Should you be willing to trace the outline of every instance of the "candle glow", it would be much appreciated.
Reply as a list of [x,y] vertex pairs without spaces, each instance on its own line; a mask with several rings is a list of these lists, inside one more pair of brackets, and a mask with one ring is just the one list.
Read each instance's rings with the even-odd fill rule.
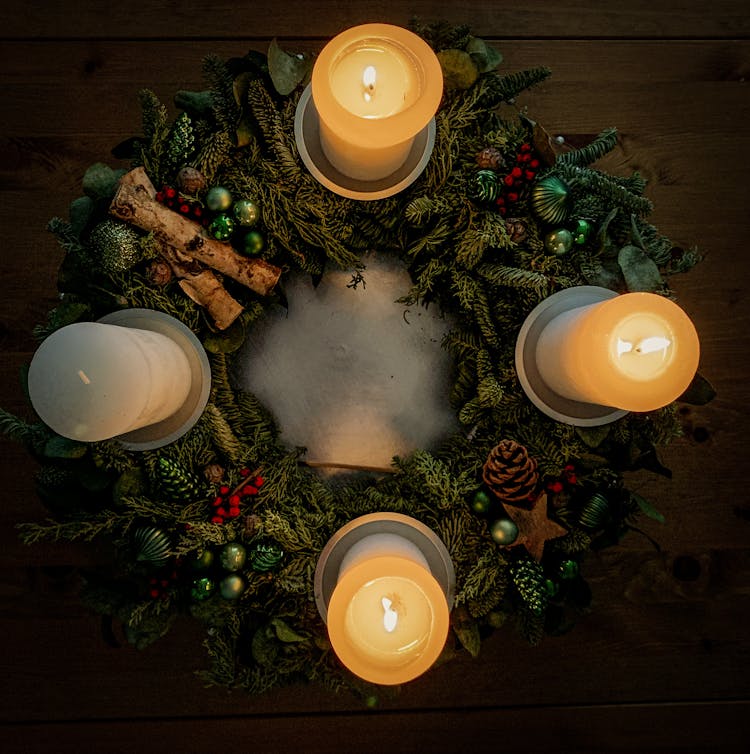
[[576,308],[559,315],[547,325],[540,335],[536,347],[536,363],[546,384],[559,395],[573,400],[632,411],[650,411],[671,403],[687,388],[697,369],[699,356],[699,341],[691,321],[678,306],[664,297],[649,293],[629,293],[601,302]]
[[386,24],[367,24],[346,30],[330,41],[318,56],[312,74],[312,98],[319,117],[321,146],[329,162],[344,175],[364,181],[378,180],[395,172],[406,160],[415,137],[427,124],[437,110],[442,94],[442,72],[437,57],[426,42],[408,30]]

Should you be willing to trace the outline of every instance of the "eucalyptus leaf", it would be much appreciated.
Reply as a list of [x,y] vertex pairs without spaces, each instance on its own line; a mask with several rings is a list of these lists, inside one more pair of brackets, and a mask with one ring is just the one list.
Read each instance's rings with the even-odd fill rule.
[[605,259],[601,261],[595,262],[584,269],[583,273],[587,283],[617,291],[623,288],[625,284],[622,271],[618,264],[613,260],[609,259]]
[[607,437],[610,431],[610,425],[601,425],[603,426],[581,427],[576,427],[575,432],[588,447],[593,449],[598,447]]
[[705,405],[711,401],[717,395],[716,391],[708,380],[697,372],[687,389],[677,400],[694,405]]
[[245,340],[246,334],[245,322],[240,318],[222,332],[212,332],[205,336],[203,340],[203,345],[206,351],[213,353],[231,353],[236,351],[241,347]]
[[501,53],[481,39],[476,37],[471,37],[466,49],[471,57],[480,73],[485,73],[494,69],[502,62],[503,57]]
[[84,194],[94,200],[107,199],[111,198],[114,194],[120,179],[127,171],[123,169],[114,170],[106,164],[100,163],[95,163],[88,168],[84,175],[82,183]]
[[213,111],[213,98],[211,91],[197,91],[179,90],[174,97],[174,102],[175,106],[192,116],[203,118],[210,116]]
[[43,454],[49,458],[62,458],[73,459],[82,458],[86,453],[88,448],[87,444],[57,435],[53,435],[44,445]]
[[245,105],[250,82],[257,77],[247,71],[245,71],[234,78],[233,83],[233,92],[236,103],[241,107]]
[[641,511],[650,518],[660,523],[665,523],[666,519],[656,508],[640,495],[631,492],[631,498],[638,506]]
[[312,61],[310,57],[301,53],[291,54],[284,51],[279,47],[277,42],[274,38],[270,44],[268,54],[268,63],[269,73],[273,84],[279,94],[288,95],[299,85],[305,81],[311,72],[312,68]]
[[91,197],[87,196],[81,196],[72,201],[69,208],[69,217],[71,229],[76,236],[80,238],[91,217],[95,207],[95,203]]
[[451,623],[454,632],[463,647],[468,651],[471,656],[476,658],[480,654],[481,637],[478,623],[473,619],[465,608],[461,607],[454,610]]
[[615,206],[609,213],[603,221],[600,226],[597,233],[597,239],[600,253],[606,257],[616,257],[620,248],[611,238],[608,231],[609,226],[619,212],[619,208]]
[[253,139],[252,127],[248,118],[242,117],[236,128],[235,134],[236,146],[241,147],[247,146]]
[[466,52],[456,49],[447,49],[436,53],[442,69],[445,89],[467,89],[473,85],[479,76],[479,71],[472,57]]
[[146,480],[145,475],[142,469],[138,467],[134,467],[124,471],[113,485],[112,494],[113,503],[117,506],[121,505],[123,500],[127,498],[135,499],[143,495],[146,490]]
[[630,292],[652,292],[662,287],[662,278],[658,267],[653,260],[649,258],[643,250],[634,245],[628,244],[621,249],[618,255],[618,264],[622,270],[626,285]]
[[276,637],[281,641],[285,643],[293,643],[308,642],[307,638],[297,633],[287,625],[284,621],[279,618],[273,618],[270,622],[270,626],[273,627]]
[[641,234],[637,224],[637,220],[635,215],[631,213],[631,238],[633,245],[637,246],[645,251],[646,248]]
[[264,625],[254,632],[251,644],[251,651],[253,659],[261,666],[270,666],[277,660],[279,652],[279,645],[276,639],[274,630],[269,625]]

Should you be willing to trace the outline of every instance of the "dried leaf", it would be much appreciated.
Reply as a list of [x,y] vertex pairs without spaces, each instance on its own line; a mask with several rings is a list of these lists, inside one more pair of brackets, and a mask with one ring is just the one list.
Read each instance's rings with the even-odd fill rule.
[[696,374],[688,387],[685,391],[677,400],[694,405],[705,405],[711,401],[717,395],[716,391],[708,380],[701,375],[697,373]]
[[269,44],[268,59],[269,73],[273,84],[280,95],[288,95],[299,85],[305,82],[312,69],[312,59],[303,53],[291,54],[281,50],[275,39]]
[[273,618],[270,623],[274,630],[276,636],[282,643],[293,643],[308,642],[307,638],[297,633],[287,625],[284,621],[279,618]]
[[610,431],[610,425],[602,425],[604,426],[584,427],[576,427],[575,432],[588,447],[593,449],[598,447],[607,437]]

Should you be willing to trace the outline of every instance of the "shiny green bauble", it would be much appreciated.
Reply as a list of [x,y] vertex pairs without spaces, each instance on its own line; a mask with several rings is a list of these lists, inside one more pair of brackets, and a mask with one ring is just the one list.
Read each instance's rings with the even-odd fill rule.
[[256,224],[260,216],[260,208],[254,201],[247,199],[243,199],[235,202],[233,206],[233,214],[235,219],[241,226],[250,227]]
[[500,519],[495,521],[491,524],[490,531],[493,540],[500,545],[507,546],[513,544],[518,537],[519,531],[517,525],[511,519]]
[[487,513],[490,507],[492,501],[490,495],[485,491],[480,489],[475,494],[472,500],[471,507],[474,512],[481,515]]
[[545,589],[549,597],[553,598],[559,594],[560,590],[560,585],[551,579],[547,578],[544,583]]
[[208,209],[214,212],[225,212],[232,206],[232,196],[228,189],[220,186],[215,186],[208,190],[205,201]]
[[547,252],[557,256],[561,256],[569,252],[573,244],[573,235],[568,229],[561,228],[553,231],[547,234],[544,239],[544,245]]
[[207,549],[193,555],[192,555],[189,562],[193,569],[199,571],[206,570],[211,567],[214,561],[214,554],[211,550]]
[[580,513],[579,520],[584,527],[594,530],[603,526],[607,523],[610,517],[610,509],[608,500],[602,493],[594,492],[584,505]]
[[193,600],[198,601],[203,601],[211,597],[215,590],[215,582],[210,577],[201,577],[193,580],[190,593]]
[[531,203],[534,211],[541,220],[552,225],[564,222],[568,216],[570,204],[570,191],[568,185],[563,181],[555,176],[547,176],[538,180],[532,189]]
[[502,185],[499,177],[497,173],[490,169],[482,169],[477,172],[474,179],[474,195],[479,201],[486,202],[492,202],[499,196]]
[[171,550],[170,537],[163,531],[155,527],[139,527],[135,532],[133,539],[136,551],[136,560],[140,562],[144,562],[157,568],[165,565],[169,558]]
[[220,561],[223,568],[228,571],[236,571],[242,568],[246,560],[246,550],[241,544],[232,542],[224,545],[220,553]]
[[265,245],[265,241],[263,236],[259,231],[252,230],[246,234],[243,243],[243,250],[246,255],[251,256],[255,256],[261,253]]
[[220,594],[225,599],[230,600],[234,600],[239,598],[245,590],[246,586],[244,580],[238,574],[230,574],[221,581],[219,585]]
[[559,571],[560,577],[564,580],[571,580],[577,577],[579,573],[579,566],[576,560],[568,559],[560,563]]
[[590,223],[587,220],[581,219],[576,220],[576,228],[572,231],[574,243],[578,245],[582,245],[586,243],[590,237],[593,229]]
[[231,236],[235,228],[235,222],[228,214],[221,214],[214,218],[209,227],[209,232],[214,239],[221,241],[227,241]]

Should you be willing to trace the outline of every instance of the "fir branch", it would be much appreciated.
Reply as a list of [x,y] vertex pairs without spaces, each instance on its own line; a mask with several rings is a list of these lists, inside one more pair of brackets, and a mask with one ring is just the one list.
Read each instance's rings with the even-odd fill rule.
[[58,542],[63,540],[72,541],[80,539],[88,542],[99,536],[112,533],[120,523],[119,516],[110,511],[105,511],[85,519],[76,519],[63,522],[48,519],[43,523],[22,523],[17,525],[21,541],[29,546],[43,540]]
[[26,445],[31,447],[45,439],[49,432],[42,423],[31,424],[5,410],[0,407],[0,433],[12,440]]
[[222,131],[226,133],[234,133],[241,116],[241,111],[234,94],[234,80],[227,65],[219,56],[211,54],[205,57],[203,63],[203,73],[210,87],[213,110],[217,121]]
[[613,150],[617,144],[617,129],[613,127],[604,130],[589,144],[583,148],[572,150],[557,156],[556,164],[567,165],[586,166],[600,159],[609,152]]
[[523,71],[502,75],[495,73],[491,73],[483,77],[480,81],[479,87],[481,92],[481,105],[487,109],[491,109],[503,102],[513,102],[519,94],[528,89],[541,83],[551,75],[551,70],[546,67],[537,67]]

